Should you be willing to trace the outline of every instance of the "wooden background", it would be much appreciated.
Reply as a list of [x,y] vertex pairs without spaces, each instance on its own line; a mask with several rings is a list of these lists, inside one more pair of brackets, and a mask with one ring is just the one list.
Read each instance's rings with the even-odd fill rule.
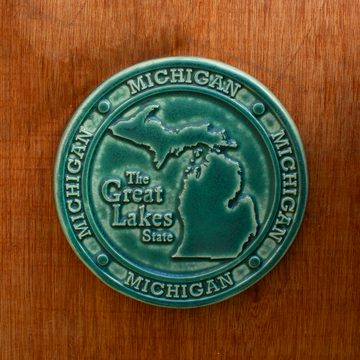
[[[212,1],[190,0],[36,0],[6,1],[1,2],[0,95],[0,241],[0,359],[342,359],[360,359],[360,186],[359,116],[360,64],[360,2],[355,0],[216,0]],[[248,290],[224,302],[203,308],[187,310],[162,309],[135,301],[111,290],[87,270],[70,248],[58,224],[52,198],[52,169],[58,142],[71,114],[92,89],[115,72],[143,60],[170,55],[193,55],[216,59],[240,68],[255,77],[273,91],[293,117],[303,138],[308,160],[310,183],[309,201],[303,225],[290,250],[274,270]]]

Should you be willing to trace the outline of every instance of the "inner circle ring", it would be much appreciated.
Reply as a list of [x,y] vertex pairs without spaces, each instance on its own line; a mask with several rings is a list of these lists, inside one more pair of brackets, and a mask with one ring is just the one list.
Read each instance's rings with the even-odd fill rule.
[[227,261],[224,265],[217,267],[211,271],[206,271],[206,276],[211,276],[219,272],[223,272],[235,266],[243,260],[256,249],[266,235],[275,217],[280,198],[280,187],[276,185],[279,184],[280,174],[279,166],[275,152],[269,138],[257,119],[249,113],[250,112],[238,102],[230,99],[226,96],[207,89],[193,87],[189,89],[189,86],[179,85],[172,85],[171,87],[163,88],[158,88],[138,95],[134,98],[128,100],[113,111],[103,122],[98,129],[88,149],[83,168],[82,192],[84,199],[84,207],[89,223],[97,238],[110,254],[123,265],[133,270],[142,275],[151,277],[155,279],[170,281],[176,278],[177,282],[185,282],[200,280],[203,276],[203,272],[193,275],[170,275],[155,271],[151,271],[143,267],[137,266],[117,252],[106,239],[104,235],[100,230],[94,218],[91,206],[89,183],[88,179],[94,152],[95,152],[99,142],[110,124],[123,112],[131,106],[145,98],[164,93],[181,91],[206,94],[224,102],[238,110],[251,124],[259,133],[268,151],[271,161],[275,176],[275,192],[270,213],[266,220],[261,232],[243,252],[236,259]]

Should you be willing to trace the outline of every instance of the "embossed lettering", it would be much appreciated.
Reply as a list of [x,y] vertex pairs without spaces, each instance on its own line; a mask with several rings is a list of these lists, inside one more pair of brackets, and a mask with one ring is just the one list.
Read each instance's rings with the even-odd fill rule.
[[184,74],[183,73],[184,69],[170,69],[171,75],[171,83],[175,83],[180,82],[178,83],[183,83],[185,82],[184,78]]
[[146,73],[145,76],[147,79],[148,83],[148,87],[150,88],[154,86],[154,84],[151,78],[151,73]]
[[271,134],[271,136],[274,142],[277,149],[279,149],[284,146],[289,145],[289,142],[287,138],[283,139],[284,135],[285,137],[285,132],[282,128],[281,130],[275,133],[276,134]]
[[186,69],[186,83],[187,83],[191,84],[192,82],[192,71],[194,70],[190,69]]
[[[169,79],[170,78],[166,77],[167,73],[167,70],[160,70],[155,73],[154,78],[155,82],[159,85],[163,85],[167,83]],[[163,75],[161,79],[160,76],[160,75]]]
[[[161,289],[164,289],[165,285],[162,283],[158,282],[154,282],[151,286],[150,290],[153,295],[157,296],[161,296],[164,292],[165,291]],[[160,288],[161,290],[157,289]]]
[[119,204],[114,204],[113,207],[114,211],[113,218],[112,226],[126,226],[127,224],[127,220],[124,216],[124,218],[121,218],[121,205]]
[[125,284],[137,290],[139,290],[139,288],[141,284],[144,279],[143,277],[139,276],[135,279],[135,275],[133,272],[129,271],[128,272],[128,277],[124,283]]
[[296,187],[297,185],[297,181],[295,181],[297,178],[297,173],[292,173],[290,174],[282,174],[283,180],[286,180],[284,181],[283,182],[283,187]]
[[284,150],[282,150],[278,151],[278,156],[281,157],[288,154],[292,154],[292,150],[291,147],[289,147]]
[[[81,231],[77,235],[80,240],[86,236],[89,235],[91,235],[91,232],[87,224],[86,220],[84,220],[81,222],[73,224],[73,227],[75,231]],[[77,216],[71,216],[70,218],[72,222],[74,222],[80,219],[84,219],[84,213],[81,214]]]
[[151,212],[147,212],[145,206],[146,205],[143,205],[139,207],[140,212],[139,221],[139,226],[151,226],[151,222],[148,220],[150,220],[153,213]]
[[200,70],[195,73],[194,78],[195,83],[199,85],[206,85],[209,81],[209,73],[208,71]]
[[291,222],[291,218],[283,214],[280,210],[277,216],[276,225],[284,225],[288,226],[290,223]]
[[[78,199],[75,199],[71,200],[67,200],[67,206],[68,210],[72,213],[76,213],[80,211],[82,207],[81,201]],[[73,205],[74,203],[78,205]]]
[[167,290],[166,297],[169,298],[179,298],[179,285],[175,285],[167,284]]
[[87,145],[90,140],[88,138],[92,137],[94,135],[83,126],[80,126],[80,130],[77,135],[75,139],[75,141],[80,141]]
[[85,145],[81,145],[73,144],[70,152],[73,153],[74,153],[81,159],[83,158],[85,149],[86,149],[86,147]]
[[200,283],[195,283],[191,285],[190,285],[189,289],[190,295],[194,297],[198,297],[202,295],[204,291],[203,289],[203,285],[200,281]]
[[188,298],[186,291],[187,290],[187,286],[186,284],[182,284],[181,287],[182,289],[181,298],[186,299],[184,298]]
[[206,281],[207,287],[207,289],[206,294],[208,295],[214,292],[216,292],[220,291],[220,289],[216,284],[213,279],[211,279]]
[[218,276],[217,279],[220,283],[221,284],[221,288],[224,289],[228,287],[228,285],[231,286],[234,284],[233,281],[230,276],[230,272],[228,272],[223,275],[224,276]]
[[289,157],[284,157],[286,158],[281,159],[280,163],[283,170],[285,171],[294,170],[296,169],[295,160],[293,158]]
[[117,178],[113,178],[111,177],[104,181],[104,182],[101,188],[102,194],[102,195],[107,202],[118,202],[120,198],[121,193],[117,192],[110,193],[109,191],[109,187],[112,186],[117,187],[119,190],[121,186],[121,180]]
[[295,207],[296,203],[294,199],[290,197],[284,197],[281,201],[281,207],[283,211],[290,212],[294,212]]
[[127,82],[131,90],[131,94],[133,95],[142,90],[146,89],[147,87],[143,79],[143,75],[139,76],[138,76],[136,82],[132,79],[128,81]]
[[67,169],[70,173],[74,174],[78,173],[81,169],[82,164],[80,160],[71,158],[68,159]]
[[161,203],[163,200],[161,196],[162,192],[163,194],[163,190],[162,186],[158,186],[154,189],[156,194],[156,199],[157,203]]
[[65,189],[71,191],[66,191],[66,197],[74,196],[78,197],[80,196],[80,192],[75,189],[79,189],[79,183],[75,183],[77,184],[65,184]]
[[73,226],[76,232],[77,231],[81,231],[77,235],[80,240],[86,236],[89,235],[91,235],[91,232],[88,226],[87,227],[87,222],[84,220],[83,222],[75,224]]
[[142,292],[147,293],[148,286],[150,282],[150,281],[149,279],[145,279],[145,283],[142,289],[141,290]]
[[269,233],[270,238],[271,237],[279,243],[282,241],[283,237],[286,233],[286,231],[287,230],[278,228],[275,226],[272,228],[272,232]]
[[233,99],[234,98],[236,94],[241,87],[242,86],[236,83],[234,89],[234,83],[231,79],[227,79],[228,83],[226,87],[223,90],[224,93],[229,94],[229,89],[230,91],[230,95]]
[[217,89],[220,90],[224,89],[223,88],[223,86],[222,82],[223,76],[219,75],[218,76],[217,73],[211,81],[210,80],[209,87],[214,88],[215,88],[216,84],[217,85]]

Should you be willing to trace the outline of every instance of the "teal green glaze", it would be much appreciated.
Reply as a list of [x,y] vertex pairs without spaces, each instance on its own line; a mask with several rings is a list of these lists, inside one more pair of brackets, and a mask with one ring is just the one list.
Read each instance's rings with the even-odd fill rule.
[[[257,163],[259,158],[253,161],[255,144],[259,141],[255,135],[253,141],[249,142],[249,146],[242,145],[232,151],[243,149],[244,154],[240,153],[233,155],[243,157],[242,164],[249,168],[249,178],[254,180],[248,183],[256,184],[254,187],[244,184],[244,189],[254,194],[257,199],[258,204],[270,212],[260,211],[262,227],[258,229],[259,236],[232,262],[223,264],[221,268],[224,271],[242,260],[252,252],[256,247],[257,242],[262,238],[260,232],[264,233],[268,230],[275,215],[276,209],[274,205],[278,201],[279,193],[279,188],[275,188],[275,192],[267,195],[275,198],[271,202],[271,207],[267,204],[265,196],[269,189],[276,186],[267,183],[271,180],[263,178],[265,173],[271,173],[271,167],[264,172],[264,168],[266,169],[267,162],[262,162],[260,167]],[[99,208],[104,204],[99,195],[95,202],[87,198],[87,194],[92,192],[85,191],[84,196],[86,200],[85,205],[87,209],[88,218],[97,237],[113,256],[133,270],[141,273],[146,276],[146,269],[141,269],[132,267],[132,262],[127,261],[124,251],[128,253],[134,254],[134,248],[137,244],[135,241],[129,241],[128,234],[118,241],[115,231],[109,237],[117,242],[122,241],[117,250],[111,240],[107,241],[103,235],[104,231],[97,231],[98,227],[94,225],[100,221],[93,220],[92,206],[98,206],[97,211],[99,215],[107,210]],[[152,246],[147,246],[145,251],[142,252],[141,243],[134,255],[139,256],[133,260],[136,262],[140,261],[146,265],[151,266],[151,262],[154,257],[161,260],[152,265],[152,270],[157,270],[162,274],[158,277],[156,273],[151,275],[158,279],[163,279],[167,272],[171,269],[177,274],[186,272],[189,278],[193,281],[197,280],[203,276],[189,273],[188,270],[194,266],[188,262],[185,269],[182,262],[171,262],[171,248],[164,249],[160,252]],[[122,147],[118,153],[117,161],[104,161],[100,158],[92,168],[98,169],[102,165],[108,167],[104,171],[108,174],[116,168],[119,162],[125,163],[125,167],[133,165],[138,161],[141,153],[145,156],[148,155],[143,164],[146,165],[152,161],[148,152],[142,152],[135,147],[131,150],[136,151],[133,157],[129,151],[129,147]],[[267,136],[258,123],[249,113],[240,107],[243,115],[257,128],[257,132],[250,128],[249,130],[244,122],[240,129],[244,136],[249,137],[255,134],[262,137],[271,156],[271,162],[274,168],[277,166],[276,161],[276,155],[273,150],[269,141],[266,142]],[[167,180],[169,189],[179,185],[178,192],[182,181],[184,168],[188,165],[188,161],[183,165],[176,159],[170,168],[163,169],[162,172],[167,171],[162,178],[163,181]],[[88,160],[93,158],[93,150],[99,147],[96,145],[103,133],[123,109],[120,106],[119,109],[109,116],[100,127],[88,151]],[[221,111],[214,112],[209,111],[207,115],[209,117],[212,113],[214,118],[213,122],[216,126],[222,124],[216,122],[220,114],[224,114],[225,109],[221,107]],[[227,114],[229,127],[234,126],[236,131],[239,125],[236,117]],[[84,168],[84,182],[83,187],[87,187],[87,173],[90,161],[85,161]],[[213,261],[209,264],[204,261],[197,263],[197,267],[208,265],[214,266],[215,262]],[[209,102],[205,102],[201,108],[206,109],[213,106]],[[106,159],[112,153],[109,147],[104,152]],[[98,192],[98,185],[95,185],[93,193],[95,197]],[[275,172],[273,181],[278,180],[280,175]],[[92,178],[96,179],[102,177],[97,172]],[[180,177],[174,178],[174,172],[180,172]],[[264,184],[268,184],[262,192],[259,191]],[[212,273],[208,267],[208,274],[212,274],[219,269],[215,269]],[[266,147],[264,147],[260,153],[266,153]],[[154,170],[153,175],[155,177],[158,172]],[[223,102],[227,101],[226,97],[222,97]],[[248,165],[247,161],[252,164],[251,169]],[[113,230],[109,225],[107,231]],[[179,279],[179,281],[187,281],[187,279]],[[163,103],[162,99],[158,98],[156,99]],[[172,207],[176,208],[175,201]],[[117,147],[120,142],[116,141]],[[219,96],[219,93],[212,96]],[[182,90],[178,86],[177,90]],[[198,110],[200,117],[200,107]],[[171,107],[174,105],[172,100]]]
[[142,301],[161,306],[185,308],[207,305],[227,298],[249,287],[269,271],[286,252],[297,232],[304,214],[307,195],[307,174],[305,154],[300,136],[290,116],[271,92],[249,75],[228,65],[208,59],[185,57],[172,57],[147,61],[124,70],[105,81],[87,97],[74,114],[60,141],[54,169],[54,197],[60,224],[72,248],[93,273],[115,290]]

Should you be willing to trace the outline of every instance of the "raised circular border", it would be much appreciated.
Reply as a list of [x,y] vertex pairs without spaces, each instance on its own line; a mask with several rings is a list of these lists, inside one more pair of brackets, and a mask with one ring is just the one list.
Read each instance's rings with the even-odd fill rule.
[[[150,276],[155,279],[159,280],[168,281],[175,278],[178,283],[202,280],[204,270],[201,271],[202,274],[172,276],[158,271],[151,272],[143,268],[137,267],[129,261],[121,256],[116,251],[107,241],[101,231],[98,227],[94,219],[90,204],[90,191],[88,183],[88,175],[93,155],[108,126],[123,112],[136,103],[138,97],[124,102],[115,109],[102,123],[98,128],[94,137],[87,151],[87,155],[83,167],[83,178],[82,183],[84,203],[84,207],[91,228],[96,233],[96,237],[106,250],[118,261],[123,265],[144,276]],[[210,90],[199,88],[188,89],[185,85],[172,85],[171,92],[177,92],[186,91],[190,93],[198,93],[209,96],[226,103],[231,106],[241,114],[254,128],[258,133],[268,151],[270,160],[273,167],[275,178],[275,190],[274,199],[268,217],[264,222],[262,231],[257,235],[252,243],[237,258],[227,261],[222,265],[206,272],[206,276],[212,276],[219,272],[223,272],[237,265],[256,249],[268,232],[275,218],[280,198],[280,187],[276,187],[276,183],[280,181],[280,171],[277,156],[269,138],[263,128],[253,116],[245,109],[234,101],[230,101],[227,97],[219,93],[215,93]],[[149,91],[145,94],[138,95],[142,101],[146,97],[156,96],[160,93],[166,93],[170,92],[168,89],[161,88]]]
[[[218,61],[196,57],[169,57],[145,61],[123,70],[106,80],[88,95],[72,116],[61,138],[55,160],[53,181],[55,206],[62,229],[74,251],[89,269],[103,281],[114,289],[138,300],[155,305],[168,307],[187,308],[202,306],[215,303],[228,298],[248,288],[270,271],[284,255],[291,244],[298,231],[303,218],[306,206],[308,190],[308,180],[306,158],[302,141],[298,131],[291,117],[279,100],[262,84],[246,73],[236,68]],[[185,65],[189,67],[204,68],[210,71],[218,71],[248,88],[258,96],[272,112],[285,130],[293,146],[297,162],[300,182],[299,193],[299,200],[293,223],[284,241],[266,262],[263,267],[246,278],[246,280],[227,290],[206,298],[186,300],[179,302],[162,298],[155,298],[151,296],[140,294],[131,289],[124,286],[106,273],[98,266],[94,265],[94,258],[87,253],[80,245],[73,232],[68,231],[69,221],[66,217],[64,202],[59,196],[62,191],[63,182],[61,176],[65,154],[68,153],[62,150],[69,146],[68,140],[74,136],[77,129],[86,116],[106,94],[124,81],[145,71],[150,71],[160,67],[172,67]]]

